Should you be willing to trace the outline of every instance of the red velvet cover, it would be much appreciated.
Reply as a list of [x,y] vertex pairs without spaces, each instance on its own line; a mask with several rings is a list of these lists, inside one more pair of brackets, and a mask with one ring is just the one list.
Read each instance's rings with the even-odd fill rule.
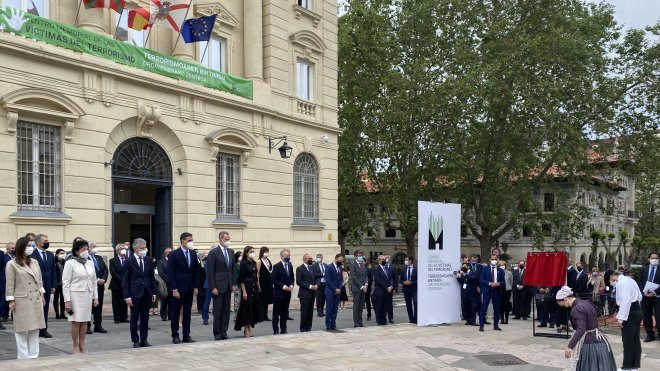
[[524,285],[535,286],[562,286],[566,285],[566,270],[568,262],[568,258],[566,252],[528,252],[524,277]]

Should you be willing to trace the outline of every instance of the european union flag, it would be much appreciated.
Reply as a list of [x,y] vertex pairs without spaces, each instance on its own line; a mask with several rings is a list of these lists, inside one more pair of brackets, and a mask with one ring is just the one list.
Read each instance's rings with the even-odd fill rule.
[[209,40],[216,20],[217,14],[213,15],[185,20],[181,29],[181,35],[185,43],[192,43],[202,41],[207,41]]

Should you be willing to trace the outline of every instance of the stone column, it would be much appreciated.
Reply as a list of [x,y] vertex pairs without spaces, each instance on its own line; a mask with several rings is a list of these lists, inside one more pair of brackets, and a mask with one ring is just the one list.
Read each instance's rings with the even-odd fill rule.
[[263,81],[263,53],[262,0],[244,0],[244,15],[243,24],[244,40],[243,44],[244,50],[244,55],[245,77],[249,79]]
[[[190,61],[195,61],[195,47],[197,43],[186,44],[176,31],[171,30],[172,55],[178,58]],[[193,12],[189,12],[190,15]],[[176,41],[178,37],[178,42]]]
[[[85,9],[84,5],[83,3],[79,12],[77,25],[81,28],[85,30],[100,33],[107,33],[110,28],[108,22],[109,19],[108,14],[109,9],[95,8],[89,9]],[[111,18],[114,20],[114,17]],[[74,15],[75,18],[75,12]]]

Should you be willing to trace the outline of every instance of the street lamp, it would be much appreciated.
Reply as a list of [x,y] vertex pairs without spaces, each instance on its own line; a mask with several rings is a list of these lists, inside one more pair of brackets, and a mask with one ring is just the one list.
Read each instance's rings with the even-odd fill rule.
[[[292,149],[288,144],[286,140],[287,138],[288,137],[285,136],[281,137],[273,138],[269,137],[269,153],[271,153],[272,149],[276,147],[279,143],[283,141],[283,144],[278,149],[279,152],[281,157],[282,158],[286,159],[291,157]],[[277,140],[276,144],[273,140]]]

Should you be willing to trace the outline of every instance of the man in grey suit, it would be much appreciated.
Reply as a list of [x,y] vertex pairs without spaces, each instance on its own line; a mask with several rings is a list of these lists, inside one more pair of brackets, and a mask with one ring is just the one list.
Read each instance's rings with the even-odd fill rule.
[[212,248],[207,257],[207,270],[206,274],[208,282],[208,286],[213,296],[213,315],[214,319],[213,328],[213,332],[215,340],[224,340],[228,339],[227,332],[229,324],[231,296],[233,291],[233,287],[234,251],[229,248],[230,244],[230,234],[224,230],[219,233],[219,245]]
[[363,252],[357,249],[354,253],[355,261],[350,265],[351,288],[353,299],[353,315],[354,327],[363,327],[363,310],[365,302],[367,287],[368,270],[367,269],[364,260]]

